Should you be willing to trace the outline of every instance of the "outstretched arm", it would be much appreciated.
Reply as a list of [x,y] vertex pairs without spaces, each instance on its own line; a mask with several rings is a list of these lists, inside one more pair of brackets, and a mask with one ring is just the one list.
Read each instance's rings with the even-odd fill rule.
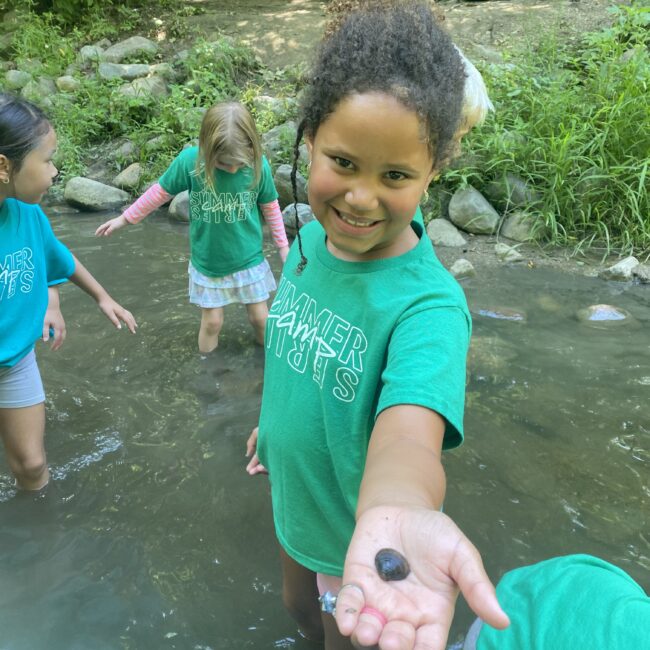
[[[358,585],[360,589],[342,589],[337,599],[336,618],[339,630],[361,646],[378,645],[381,649],[410,650],[417,648],[444,650],[459,590],[463,593],[470,607],[485,621],[497,628],[507,627],[509,620],[498,604],[494,589],[485,571],[478,551],[448,516],[440,512],[445,490],[445,478],[440,458],[445,423],[438,414],[426,408],[410,405],[398,405],[383,411],[377,419],[371,438],[358,502],[356,527],[346,556],[343,583]],[[396,550],[408,561],[410,571],[404,580],[382,581],[375,566],[375,554],[385,548]]]
[[119,216],[100,225],[96,230],[95,236],[108,236],[117,230],[129,224],[135,224],[142,220],[152,212],[166,203],[174,196],[168,193],[156,182],[135,202]]
[[112,298],[103,287],[73,254],[75,262],[75,272],[70,276],[70,280],[88,294],[97,302],[100,309],[115,326],[117,329],[121,329],[121,320],[125,324],[132,333],[135,333],[137,326],[134,318],[131,313],[116,302]]

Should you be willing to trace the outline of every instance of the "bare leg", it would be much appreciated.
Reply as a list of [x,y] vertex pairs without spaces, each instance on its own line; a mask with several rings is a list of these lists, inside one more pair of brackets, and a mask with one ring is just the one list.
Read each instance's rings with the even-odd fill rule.
[[268,311],[267,300],[258,303],[246,304],[247,314],[255,333],[256,342],[262,346],[264,343],[265,328],[268,315]]
[[201,323],[198,340],[199,351],[204,354],[211,352],[218,347],[219,335],[224,321],[223,308],[202,308],[202,314]]
[[17,481],[18,486],[26,490],[39,490],[49,482],[49,471],[47,467],[44,445],[45,415],[44,402],[31,406],[22,408],[0,409],[0,435],[4,444],[8,463]]
[[300,632],[307,640],[324,645],[325,650],[353,650],[354,647],[350,639],[340,634],[334,618],[331,614],[325,614],[320,611],[318,587],[315,573],[301,565],[288,556],[284,550],[280,548],[283,578],[283,598],[285,606],[294,619],[298,624]]
[[282,564],[283,584],[283,601],[285,606],[298,625],[300,633],[308,640],[322,644],[325,639],[318,600],[318,590],[316,580],[316,574],[298,563],[288,556],[284,550],[280,547],[280,555]]

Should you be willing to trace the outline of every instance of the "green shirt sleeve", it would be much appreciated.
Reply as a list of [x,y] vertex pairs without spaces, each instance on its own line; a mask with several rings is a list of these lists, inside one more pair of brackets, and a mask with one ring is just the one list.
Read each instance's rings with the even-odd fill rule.
[[198,155],[198,147],[192,147],[181,152],[172,162],[166,171],[159,179],[159,183],[163,189],[171,195],[175,195],[191,188],[191,176],[196,174],[196,163]]
[[443,446],[447,450],[460,445],[463,439],[463,420],[466,374],[466,357],[469,344],[470,328],[466,314],[460,308],[452,307],[412,309],[398,322],[390,339],[386,367],[382,375],[382,386],[376,414],[387,408],[400,404],[414,404],[434,410],[447,421]]

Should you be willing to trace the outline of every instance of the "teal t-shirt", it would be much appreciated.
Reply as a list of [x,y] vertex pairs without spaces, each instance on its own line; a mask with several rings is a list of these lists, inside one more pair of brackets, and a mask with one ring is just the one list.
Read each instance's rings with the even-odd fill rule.
[[279,541],[291,557],[311,570],[341,576],[346,552],[354,528],[356,504],[370,436],[378,413],[397,404],[416,404],[435,410],[446,419],[445,448],[457,446],[462,440],[466,357],[470,334],[470,319],[462,289],[438,261],[430,241],[416,225],[420,240],[416,247],[399,257],[365,262],[349,262],[338,259],[327,250],[325,231],[317,221],[302,228],[303,249],[309,261],[301,276],[295,272],[299,257],[296,244],[292,245],[267,322],[264,386],[259,427],[258,454],[270,475],[275,525]]
[[254,171],[250,168],[242,168],[233,174],[215,168],[213,175],[215,192],[205,185],[203,173],[197,173],[196,166],[199,151],[199,147],[191,147],[180,153],[159,180],[161,187],[170,194],[174,195],[189,189],[190,213],[190,241],[192,265],[200,272],[209,277],[221,277],[256,266],[264,260],[262,223],[258,205],[275,201],[278,196],[273,180],[270,166],[266,158],[262,157],[262,167],[260,180],[256,187],[251,187]]
[[46,216],[38,205],[27,204],[13,199],[5,199],[0,206],[0,366],[13,366],[32,350],[35,342],[42,334],[43,323],[48,301],[48,286],[62,282],[75,272],[75,262],[69,250],[56,239]]
[[506,573],[497,586],[497,595],[500,603],[511,619],[511,627],[501,631],[484,624],[479,634],[476,646],[477,650],[638,650],[650,648],[650,599],[643,590],[626,572],[607,562],[589,555],[571,555],[552,559]]

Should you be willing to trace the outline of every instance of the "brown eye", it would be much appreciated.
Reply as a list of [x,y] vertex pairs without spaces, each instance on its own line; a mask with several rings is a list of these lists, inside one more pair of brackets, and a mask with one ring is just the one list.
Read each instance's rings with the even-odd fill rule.
[[340,157],[334,156],[333,159],[336,164],[340,167],[341,167],[345,169],[351,169],[354,165],[348,160]]

